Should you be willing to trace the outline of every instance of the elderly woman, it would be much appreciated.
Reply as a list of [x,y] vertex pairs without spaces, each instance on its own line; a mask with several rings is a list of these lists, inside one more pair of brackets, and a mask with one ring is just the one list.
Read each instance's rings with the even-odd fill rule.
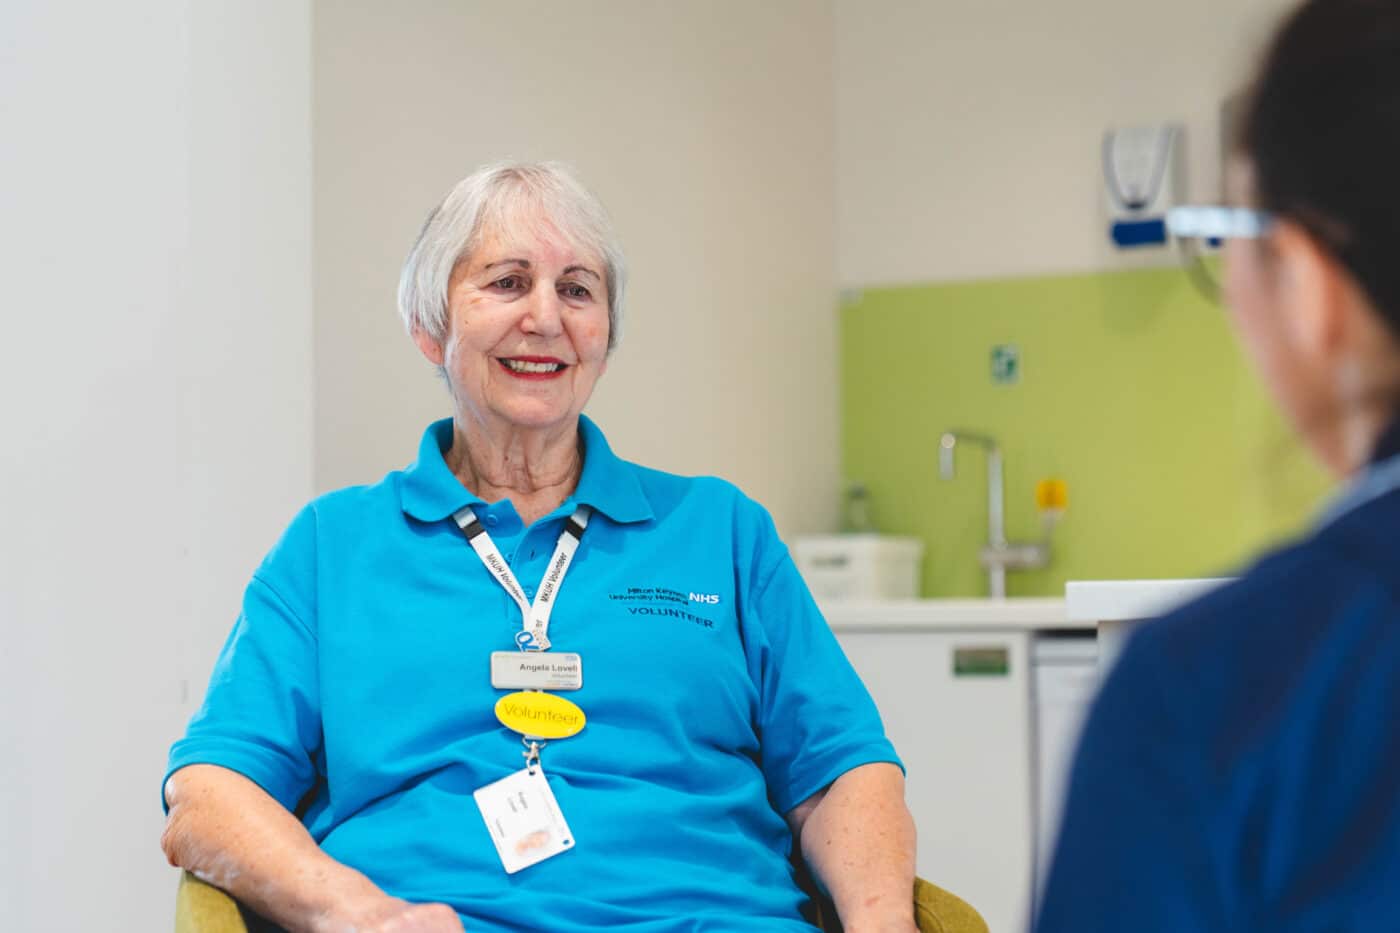
[[430,216],[402,271],[399,308],[413,340],[450,386],[454,416],[428,426],[414,463],[374,484],[326,494],[303,509],[255,573],[203,705],[170,755],[163,846],[170,861],[218,885],[289,930],[773,930],[805,928],[790,854],[797,845],[850,930],[912,930],[913,826],[903,802],[903,774],[870,699],[824,623],[765,511],[724,481],[672,476],[620,460],[583,411],[618,339],[625,279],[622,257],[601,205],[561,166],[508,164],[483,168],[461,182]]

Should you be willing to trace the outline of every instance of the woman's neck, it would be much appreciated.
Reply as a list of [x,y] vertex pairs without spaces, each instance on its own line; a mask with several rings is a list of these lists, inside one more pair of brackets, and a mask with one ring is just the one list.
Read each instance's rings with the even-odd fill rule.
[[466,488],[487,502],[509,499],[527,526],[556,508],[575,491],[582,469],[577,420],[561,427],[536,429],[511,426],[493,426],[460,414],[454,421],[453,444],[445,456],[445,462]]

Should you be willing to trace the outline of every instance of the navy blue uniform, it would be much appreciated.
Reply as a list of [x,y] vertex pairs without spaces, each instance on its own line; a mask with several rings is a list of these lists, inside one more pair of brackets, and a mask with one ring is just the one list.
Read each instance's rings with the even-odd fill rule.
[[1376,463],[1313,535],[1262,560],[1241,579],[1134,633],[1090,715],[1072,775],[1065,819],[1036,928],[1041,933],[1112,931],[1388,931],[1400,929],[1400,579],[1400,429],[1398,424],[1383,437]]

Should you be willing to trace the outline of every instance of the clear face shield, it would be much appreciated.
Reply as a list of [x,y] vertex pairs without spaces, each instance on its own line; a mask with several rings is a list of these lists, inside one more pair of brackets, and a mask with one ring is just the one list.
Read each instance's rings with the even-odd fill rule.
[[1209,299],[1218,303],[1221,299],[1221,285],[1205,259],[1217,250],[1225,239],[1259,239],[1269,234],[1275,221],[1273,215],[1264,211],[1241,207],[1190,205],[1169,208],[1166,218],[1166,227],[1182,255],[1183,266],[1200,292]]

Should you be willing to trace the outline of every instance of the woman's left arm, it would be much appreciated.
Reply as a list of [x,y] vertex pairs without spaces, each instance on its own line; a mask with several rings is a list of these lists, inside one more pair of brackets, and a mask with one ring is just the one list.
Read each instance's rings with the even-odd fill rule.
[[786,816],[794,837],[810,869],[831,896],[844,929],[850,933],[873,931],[914,933],[913,894],[915,852],[915,827],[904,800],[904,775],[897,765],[881,762],[855,767],[791,810]]

